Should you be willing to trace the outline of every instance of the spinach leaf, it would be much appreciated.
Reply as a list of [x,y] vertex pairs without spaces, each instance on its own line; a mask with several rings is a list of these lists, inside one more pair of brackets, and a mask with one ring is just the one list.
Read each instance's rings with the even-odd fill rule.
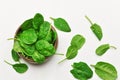
[[13,67],[16,71],[16,72],[21,73],[23,73],[27,71],[28,70],[28,66],[27,65],[23,63],[18,63],[20,64],[16,64],[12,65]]
[[83,46],[85,42],[85,38],[81,35],[78,34],[76,35],[72,38],[71,43],[72,46],[76,46],[77,49],[79,49]]
[[97,24],[95,23],[93,24],[91,20],[86,16],[85,16],[87,20],[91,23],[91,27],[90,27],[92,31],[98,39],[99,40],[101,40],[103,36],[102,28]]
[[71,41],[71,45],[68,47],[66,55],[66,58],[62,60],[59,62],[57,63],[60,63],[67,59],[69,60],[75,58],[77,56],[78,52],[79,49],[83,46],[85,42],[85,38],[81,35],[78,34],[74,36]]
[[54,18],[50,17],[54,22],[54,26],[58,29],[65,32],[71,32],[71,30],[69,26],[69,25],[65,19],[61,18]]
[[50,31],[45,38],[42,39],[45,40],[49,42],[50,43],[52,43],[52,31]]
[[24,53],[28,56],[32,56],[35,50],[35,46],[33,45],[28,45],[24,44],[21,40],[20,43],[20,44],[22,48],[23,48],[25,52]]
[[39,29],[39,25],[40,27],[42,23],[43,25],[44,20],[44,16],[43,18],[42,14],[38,13],[36,13],[33,19],[33,25],[34,29]]
[[11,50],[13,60],[17,62],[18,60],[19,62],[19,58],[20,58],[17,52],[13,51],[15,50],[13,48],[12,51]]
[[22,63],[12,64],[6,61],[5,62],[13,67],[16,72],[20,73],[24,73],[28,70],[28,66],[26,64]]
[[15,40],[14,42],[13,49],[16,53],[17,52],[23,53],[24,51],[20,45],[19,41]]
[[116,80],[116,79],[118,75],[117,76],[117,71],[115,67],[111,64],[106,62],[99,62],[95,65],[90,65],[93,66],[95,69],[96,74],[102,79],[105,80]]
[[55,42],[57,38],[57,32],[56,31],[52,31],[52,36],[53,34],[52,39],[52,43],[56,43]]
[[72,65],[73,69],[71,70],[70,71],[74,77],[80,80],[87,80],[93,76],[93,72],[88,65],[84,62],[78,62],[80,63],[75,63]]
[[35,43],[37,39],[37,35],[34,29],[27,29],[29,30],[24,30],[20,35],[20,40],[26,44],[31,44]]
[[46,56],[51,56],[51,55],[55,54],[55,49],[52,43],[51,45],[48,41],[44,40],[40,40],[38,41],[37,41],[35,45],[37,50],[43,55]]
[[76,46],[69,46],[69,47],[66,54],[66,58],[68,59],[72,59],[76,57],[78,52],[78,48],[77,50]]
[[25,21],[24,21],[20,28],[21,28],[22,31],[25,30],[32,28],[33,25],[32,22],[33,19],[29,19]]
[[45,39],[45,38],[50,36],[51,38],[51,32],[50,34],[51,29],[51,26],[49,22],[45,21],[44,22],[40,27],[39,33],[38,33],[39,35],[39,39]]
[[111,48],[109,47],[113,47],[115,49],[117,48],[113,46],[111,46],[108,44],[103,44],[101,45],[97,48],[95,52],[96,52],[97,55],[101,56],[109,49]]
[[36,50],[32,56],[33,60],[38,63],[40,64],[44,62],[45,61],[45,57],[37,51]]

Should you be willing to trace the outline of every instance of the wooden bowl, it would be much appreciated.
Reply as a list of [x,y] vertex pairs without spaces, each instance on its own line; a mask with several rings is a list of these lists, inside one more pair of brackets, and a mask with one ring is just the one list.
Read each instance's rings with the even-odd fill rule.
[[[29,57],[26,57],[20,53],[18,53],[19,56],[29,63],[34,64],[40,64],[36,62],[31,58]],[[56,48],[57,50],[58,42],[58,34],[56,40],[54,43],[55,50]],[[15,38],[17,34],[21,31],[21,26],[16,30],[15,34],[14,38]],[[48,60],[51,56],[48,57],[47,56],[45,62],[49,61]],[[54,27],[52,25],[51,29],[54,31],[56,31]],[[15,41],[15,40],[14,39],[14,41]]]

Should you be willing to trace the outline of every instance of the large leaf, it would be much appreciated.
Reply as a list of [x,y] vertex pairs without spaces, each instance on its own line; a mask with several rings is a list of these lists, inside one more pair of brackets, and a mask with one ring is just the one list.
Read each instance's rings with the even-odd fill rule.
[[74,77],[80,80],[87,80],[93,76],[93,72],[85,62],[78,62],[80,63],[75,63],[71,66],[74,68],[70,71]]
[[24,30],[20,35],[20,40],[26,44],[34,44],[32,43],[36,42],[37,38],[37,35],[34,29],[27,29],[29,30]]
[[115,67],[111,64],[106,62],[99,62],[95,65],[92,65],[95,69],[96,74],[102,79],[105,80],[116,80],[116,79],[118,75],[117,76],[117,71]]

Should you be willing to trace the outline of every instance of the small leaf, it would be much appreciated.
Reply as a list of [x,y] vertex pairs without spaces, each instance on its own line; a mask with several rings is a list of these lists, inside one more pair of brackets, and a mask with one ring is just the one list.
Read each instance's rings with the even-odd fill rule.
[[21,24],[21,29],[22,31],[27,29],[32,28],[33,24],[32,26],[32,20],[34,19],[29,19],[25,21],[24,21],[22,25]]
[[93,66],[95,69],[96,74],[102,79],[105,80],[116,80],[118,75],[117,76],[117,71],[115,67],[111,64],[106,62],[99,62],[95,65],[90,65]]
[[52,43],[54,43],[56,41],[57,37],[57,32],[56,31],[52,31],[52,36],[53,34],[52,39]]
[[95,23],[93,24],[91,20],[86,16],[84,17],[90,22],[91,26],[92,27],[90,27],[92,31],[98,39],[99,40],[101,40],[103,36],[102,28],[97,24]]
[[18,52],[23,53],[24,51],[20,45],[19,41],[15,40],[14,43],[13,48],[15,52]]
[[68,23],[67,22],[67,21],[62,18],[54,18],[50,17],[54,22],[54,26],[58,29],[65,32],[71,32],[71,30]]
[[74,77],[80,80],[87,80],[93,76],[93,72],[88,65],[84,62],[78,62],[80,63],[75,63],[71,66],[74,68],[70,71]]
[[76,35],[72,38],[71,43],[72,46],[76,46],[77,49],[79,49],[83,46],[85,42],[85,38],[81,35],[78,34]]
[[19,61],[19,57],[20,58],[17,52],[13,51],[15,50],[13,48],[11,52],[12,52],[12,57],[14,61]]
[[69,46],[69,47],[66,54],[66,58],[68,59],[72,59],[76,57],[78,52],[77,48],[75,47],[77,46]]
[[38,63],[40,64],[44,62],[45,61],[45,57],[37,51],[36,50],[32,56],[33,60]]
[[23,63],[18,63],[20,64],[16,64],[12,65],[16,72],[20,73],[24,73],[28,70],[28,66],[27,65]]
[[40,27],[41,25],[44,21],[44,16],[43,18],[42,14],[38,13],[36,13],[33,19],[33,25],[34,29],[39,29],[39,25]]
[[104,54],[110,47],[110,45],[108,44],[103,44],[99,46],[96,50],[96,54],[100,56]]
[[101,40],[103,36],[101,27],[99,25],[95,23],[96,24],[94,24],[90,27],[93,32],[97,37],[100,41]]

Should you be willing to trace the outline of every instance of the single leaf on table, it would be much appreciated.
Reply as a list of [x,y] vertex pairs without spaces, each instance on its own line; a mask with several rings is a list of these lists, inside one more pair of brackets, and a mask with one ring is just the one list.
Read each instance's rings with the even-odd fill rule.
[[101,45],[97,48],[95,52],[96,52],[97,55],[101,56],[106,52],[107,52],[109,48],[110,50],[110,46],[111,47],[115,49],[117,48],[113,46],[111,46],[108,44],[103,44]]
[[78,51],[76,47],[77,46],[69,46],[69,47],[66,54],[66,59],[70,59],[68,60],[75,58],[77,55]]
[[37,51],[36,50],[32,56],[33,60],[38,63],[40,64],[44,62],[45,61],[45,57]]
[[34,19],[29,19],[25,21],[24,21],[22,25],[20,27],[22,31],[25,30],[29,29],[33,27],[32,20]]
[[66,59],[70,60],[76,57],[78,53],[78,51],[81,47],[82,49],[82,47],[85,43],[85,38],[81,35],[78,34],[74,36],[71,41],[71,45],[68,47],[66,55],[66,58],[62,60],[59,62],[57,63],[60,63],[66,60]]
[[29,30],[24,30],[20,35],[20,39],[23,43],[27,44],[31,44],[35,43],[37,39],[37,35],[34,29],[27,29]]
[[85,38],[81,35],[78,34],[76,35],[72,38],[71,43],[72,46],[76,46],[77,49],[79,49],[83,46],[85,42]]
[[13,67],[14,70],[19,73],[24,73],[28,70],[28,66],[26,64],[22,63],[12,64],[6,61],[5,60],[6,63]]
[[93,72],[88,65],[84,62],[78,62],[80,63],[75,63],[72,65],[73,69],[71,70],[70,71],[74,77],[80,80],[87,80],[93,76]]
[[34,29],[39,29],[39,25],[40,27],[42,23],[43,25],[44,20],[44,16],[43,18],[42,14],[38,13],[36,13],[33,19],[33,25]]
[[16,64],[12,65],[16,72],[20,73],[24,73],[25,72],[28,70],[28,66],[27,65],[23,63],[18,63],[20,64]]
[[13,60],[17,62],[18,60],[19,62],[19,58],[20,58],[17,52],[13,51],[15,50],[13,48],[12,51],[11,50]]
[[106,62],[99,62],[95,65],[90,65],[93,66],[95,69],[95,71],[98,76],[102,79],[105,80],[116,80],[117,78],[118,77],[116,68],[111,64]]
[[66,32],[71,32],[71,29],[69,25],[65,19],[61,18],[55,18],[49,17],[54,21],[54,25],[58,30]]
[[90,27],[92,31],[98,39],[99,40],[101,40],[103,36],[103,34],[101,26],[97,25],[99,24],[93,23],[92,22],[87,16],[84,17],[90,22],[91,26],[92,27]]

